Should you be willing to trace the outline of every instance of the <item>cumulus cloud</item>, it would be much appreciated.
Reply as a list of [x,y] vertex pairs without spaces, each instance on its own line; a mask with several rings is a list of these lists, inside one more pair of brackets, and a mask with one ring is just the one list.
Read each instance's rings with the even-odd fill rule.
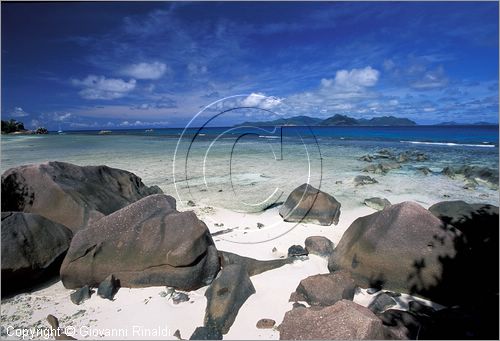
[[399,104],[398,100],[393,96],[388,98],[375,91],[371,91],[371,88],[377,85],[381,72],[369,66],[362,68],[344,69],[338,70],[333,78],[322,78],[317,89],[306,92],[290,95],[286,100],[286,105],[297,114],[306,115],[313,113],[317,113],[319,117],[328,117],[337,114],[347,114],[356,117],[365,117],[365,115],[379,115],[382,110],[384,114],[392,114]]
[[122,79],[106,78],[104,76],[89,75],[84,80],[72,79],[72,85],[83,88],[79,93],[82,98],[94,100],[100,99],[103,100],[108,100],[120,98],[125,96],[135,88],[136,84],[136,80],[131,78],[128,82]]
[[29,115],[28,113],[23,110],[23,108],[19,107],[15,107],[9,114],[9,116],[17,118],[25,117]]
[[251,94],[241,101],[241,105],[247,107],[259,107],[265,109],[270,109],[277,106],[282,103],[282,99],[277,97],[271,96],[267,96],[261,93],[253,93]]
[[370,66],[368,66],[362,69],[340,70],[336,72],[334,79],[321,79],[321,85],[326,88],[331,87],[335,88],[337,90],[359,90],[363,88],[368,87],[374,86],[377,82],[379,78],[380,72]]
[[159,62],[147,63],[142,62],[137,64],[132,64],[126,67],[122,70],[122,74],[128,76],[138,79],[151,80],[155,80],[160,78],[169,70],[167,65],[163,63]]

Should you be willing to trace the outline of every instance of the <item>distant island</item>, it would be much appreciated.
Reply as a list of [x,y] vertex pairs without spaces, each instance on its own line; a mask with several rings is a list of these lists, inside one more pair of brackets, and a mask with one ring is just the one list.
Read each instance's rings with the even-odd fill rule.
[[295,126],[412,126],[417,125],[417,123],[407,118],[400,118],[392,116],[388,116],[374,117],[370,119],[358,119],[343,115],[337,114],[324,120],[307,116],[297,116],[289,118],[283,118],[271,121],[249,122],[245,122],[239,125],[268,126],[284,125]]
[[490,122],[482,121],[471,123],[462,123],[454,121],[445,121],[447,122],[443,122],[435,124],[435,125],[440,126],[444,126],[463,125],[498,125],[498,123],[494,123]]

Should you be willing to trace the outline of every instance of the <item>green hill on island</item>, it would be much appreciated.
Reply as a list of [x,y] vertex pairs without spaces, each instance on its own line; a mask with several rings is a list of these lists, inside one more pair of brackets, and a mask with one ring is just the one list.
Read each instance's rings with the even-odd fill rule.
[[270,121],[246,122],[238,125],[267,126],[285,125],[296,126],[410,126],[417,125],[417,123],[407,118],[402,118],[391,116],[386,116],[376,117],[369,119],[358,119],[343,115],[337,114],[324,120],[307,116],[297,116],[289,118],[282,118]]

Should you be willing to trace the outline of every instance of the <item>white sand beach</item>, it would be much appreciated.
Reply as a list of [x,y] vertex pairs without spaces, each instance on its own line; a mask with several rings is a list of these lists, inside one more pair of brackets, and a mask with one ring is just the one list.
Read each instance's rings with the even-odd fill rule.
[[[73,291],[64,288],[60,280],[42,289],[18,295],[2,302],[2,326],[12,326],[18,330],[39,330],[44,327],[49,328],[46,318],[49,313],[59,318],[61,328],[78,339],[178,339],[173,335],[178,329],[182,338],[189,338],[195,328],[202,325],[207,301],[204,295],[207,287],[188,292],[189,300],[175,305],[169,297],[162,297],[166,287],[132,288],[121,288],[115,296],[113,301],[103,299],[95,294],[88,300],[79,305],[72,304],[69,296]],[[246,241],[240,237],[244,233],[255,233],[256,237],[265,238],[266,230],[257,228],[255,223],[272,224],[279,215],[277,207],[258,214],[247,214],[231,212],[221,208],[214,208],[209,213],[202,207],[192,207],[201,219],[206,221],[212,233],[228,228],[244,225],[252,226],[250,230],[239,229],[213,238],[219,250],[233,252],[243,256],[264,260],[286,257],[288,248],[295,244],[303,245],[305,239],[310,236],[326,236],[336,245],[347,227],[357,218],[374,212],[372,208],[364,207],[342,211],[338,226],[320,226],[312,224],[301,223],[280,238],[256,244],[236,243],[232,240]],[[291,310],[290,294],[294,291],[301,280],[316,274],[328,273],[327,259],[314,255],[309,255],[307,260],[297,260],[293,263],[250,277],[257,293],[250,296],[241,308],[228,334],[223,337],[229,339],[279,339],[279,332],[275,329],[257,329],[256,322],[264,317],[276,320],[276,327],[280,324],[286,311]],[[392,309],[407,309],[408,300],[416,300],[438,308],[442,306],[426,300],[403,294],[397,298],[398,305]],[[365,289],[358,289],[354,298],[355,302],[367,307],[375,295],[367,294]],[[3,337],[7,339],[20,339],[15,335],[10,336],[16,331],[4,329]],[[224,227],[215,227],[210,225],[209,221],[223,223]],[[295,223],[282,223],[293,228]]]

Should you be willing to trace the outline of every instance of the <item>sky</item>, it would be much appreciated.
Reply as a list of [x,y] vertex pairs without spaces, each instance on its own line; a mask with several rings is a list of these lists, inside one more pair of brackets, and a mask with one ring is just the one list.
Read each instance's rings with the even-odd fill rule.
[[164,2],[12,3],[2,2],[1,45],[2,119],[14,118],[23,122],[28,129],[43,126],[53,130],[118,129],[168,127],[182,127],[201,111],[200,117],[208,117],[233,107],[258,107],[266,110],[242,109],[225,114],[217,124],[223,125],[301,115],[324,118],[339,114],[362,118],[390,115],[409,118],[420,124],[432,124],[449,121],[468,123],[482,121],[498,123],[499,38],[498,31],[498,2]]

